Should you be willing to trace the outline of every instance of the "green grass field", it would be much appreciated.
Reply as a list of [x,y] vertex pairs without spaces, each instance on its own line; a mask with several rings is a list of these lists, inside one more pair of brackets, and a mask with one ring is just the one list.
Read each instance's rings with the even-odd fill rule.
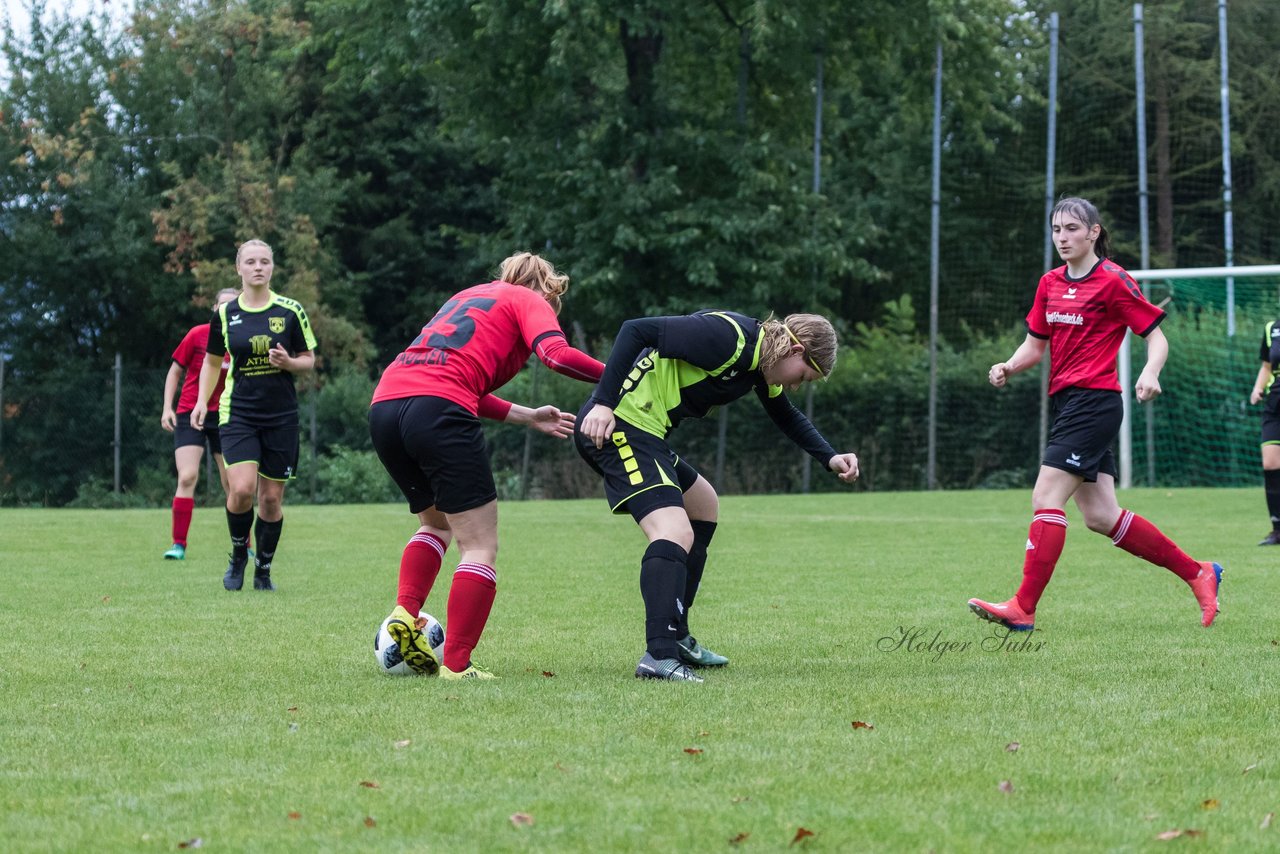
[[[171,851],[194,845],[221,851],[896,851],[1280,849],[1279,801],[1280,551],[1255,547],[1266,523],[1260,490],[1132,490],[1121,501],[1154,521],[1195,556],[1224,562],[1223,614],[1205,631],[1187,586],[1087,531],[1073,507],[1066,549],[1027,649],[1010,649],[964,607],[968,597],[1007,599],[1019,580],[1030,493],[1008,492],[727,498],[692,625],[701,640],[733,661],[701,685],[639,682],[631,674],[644,645],[637,577],[642,538],[629,519],[609,518],[602,501],[504,504],[497,604],[476,657],[504,678],[486,684],[386,678],[373,666],[372,636],[393,604],[399,554],[414,525],[400,506],[287,507],[274,594],[222,591],[226,528],[220,510],[197,510],[187,561],[167,564],[168,511],[0,511],[0,847],[8,851]],[[449,563],[426,609],[443,618]]]

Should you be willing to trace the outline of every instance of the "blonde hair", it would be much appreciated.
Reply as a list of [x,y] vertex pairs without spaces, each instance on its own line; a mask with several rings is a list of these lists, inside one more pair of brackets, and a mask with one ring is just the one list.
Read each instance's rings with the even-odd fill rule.
[[558,314],[561,307],[561,296],[568,290],[569,276],[556,271],[550,262],[535,254],[526,251],[517,253],[502,261],[499,277],[502,281],[519,286],[526,287],[539,293],[547,300]]
[[236,264],[237,268],[241,260],[242,256],[245,250],[252,247],[263,247],[274,257],[274,253],[272,247],[263,241],[258,239],[250,239],[241,244],[237,249],[236,258]]
[[216,292],[215,297],[215,303],[225,295],[230,295],[234,298],[240,294],[240,289],[236,288],[228,287],[227,288],[223,288]]
[[762,322],[762,336],[760,366],[761,370],[769,368],[789,355],[792,343],[799,343],[805,350],[805,356],[817,368],[824,379],[829,377],[836,364],[838,345],[836,333],[833,326],[826,318],[816,314],[799,313],[790,315],[780,321],[774,318],[772,314]]

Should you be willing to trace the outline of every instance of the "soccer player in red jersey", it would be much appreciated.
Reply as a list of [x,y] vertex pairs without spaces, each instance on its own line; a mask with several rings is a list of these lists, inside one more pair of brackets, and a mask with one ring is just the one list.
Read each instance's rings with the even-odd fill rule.
[[[174,451],[178,480],[172,504],[172,545],[163,555],[166,560],[183,560],[194,506],[194,496],[206,442],[216,462],[223,487],[227,492],[227,478],[217,424],[207,424],[202,431],[191,426],[190,417],[197,396],[200,374],[206,354],[209,326],[206,321],[190,329],[172,354],[172,362],[165,381],[161,421],[162,428],[174,434]],[[217,412],[226,374],[225,361],[208,405],[209,412]],[[239,291],[228,288],[217,292],[215,308],[235,298]],[[182,384],[176,411],[172,403],[181,377]]]
[[1280,323],[1272,321],[1266,324],[1260,348],[1261,365],[1250,398],[1251,404],[1264,403],[1261,433],[1261,455],[1264,478],[1264,489],[1272,530],[1258,545],[1263,546],[1280,545],[1280,391],[1275,382],[1275,377],[1280,371]]
[[1220,564],[1193,560],[1149,521],[1119,506],[1115,492],[1116,465],[1111,446],[1118,434],[1124,412],[1115,362],[1127,328],[1146,339],[1147,362],[1134,387],[1139,402],[1148,402],[1161,392],[1159,374],[1168,356],[1168,342],[1159,326],[1166,314],[1146,300],[1132,276],[1109,259],[1108,236],[1095,206],[1082,198],[1067,198],[1056,204],[1051,218],[1053,241],[1065,265],[1043,275],[1027,319],[1028,335],[1008,361],[991,366],[988,381],[999,389],[1010,377],[1039,363],[1048,345],[1050,356],[1049,392],[1053,411],[1053,423],[1032,497],[1033,517],[1027,539],[1022,582],[1015,596],[1002,604],[970,599],[968,605],[977,616],[1015,630],[1033,630],[1037,604],[1054,570],[1065,541],[1067,522],[1063,508],[1073,496],[1089,530],[1108,535],[1116,546],[1174,573],[1190,586],[1200,609],[1202,626],[1210,627],[1218,611],[1218,591],[1222,573]]
[[[478,417],[521,424],[557,438],[569,437],[575,417],[550,405],[532,409],[499,399],[492,394],[515,376],[533,353],[555,372],[586,382],[598,381],[604,365],[568,344],[556,317],[569,279],[541,257],[524,251],[504,260],[498,280],[468,288],[449,298],[411,344],[387,366],[374,393],[369,416],[371,436],[377,454],[421,523],[402,553],[397,599],[387,627],[407,662],[416,672],[451,679],[492,679],[494,675],[470,659],[489,616],[496,592],[497,494]],[[418,615],[438,575],[446,549],[456,536],[461,551],[448,596],[443,662],[437,661],[422,633]]]

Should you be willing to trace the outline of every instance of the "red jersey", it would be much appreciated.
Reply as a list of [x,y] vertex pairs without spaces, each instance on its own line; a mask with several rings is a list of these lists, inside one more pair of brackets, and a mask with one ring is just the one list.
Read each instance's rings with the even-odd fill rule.
[[[503,386],[518,373],[536,347],[552,335],[562,343],[564,336],[554,311],[544,297],[529,288],[496,281],[467,288],[448,300],[404,352],[398,355],[384,371],[371,402],[418,396],[432,396],[451,400],[477,415],[480,399]],[[590,367],[583,378],[599,379],[599,370]]]
[[1127,329],[1145,337],[1165,318],[1165,313],[1147,300],[1134,279],[1120,266],[1104,258],[1084,277],[1076,280],[1069,276],[1065,265],[1048,272],[1040,279],[1033,305],[1025,321],[1031,336],[1049,341],[1050,372],[1049,395],[1070,387],[1120,391],[1116,365],[1117,355]]
[[[198,395],[199,378],[206,357],[209,329],[209,323],[204,323],[190,329],[172,354],[172,360],[186,371],[176,412],[189,412],[194,408]],[[221,372],[209,402],[208,411],[217,413],[229,363],[229,359],[224,355]]]

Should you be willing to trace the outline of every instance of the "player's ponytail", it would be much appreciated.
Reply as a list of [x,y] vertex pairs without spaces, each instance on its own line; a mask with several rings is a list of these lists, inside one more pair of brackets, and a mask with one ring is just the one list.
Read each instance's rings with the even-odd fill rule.
[[550,262],[537,255],[527,252],[519,252],[502,261],[499,277],[503,282],[532,289],[542,295],[558,314],[561,307],[561,297],[567,290],[569,282],[569,275],[557,272]]

